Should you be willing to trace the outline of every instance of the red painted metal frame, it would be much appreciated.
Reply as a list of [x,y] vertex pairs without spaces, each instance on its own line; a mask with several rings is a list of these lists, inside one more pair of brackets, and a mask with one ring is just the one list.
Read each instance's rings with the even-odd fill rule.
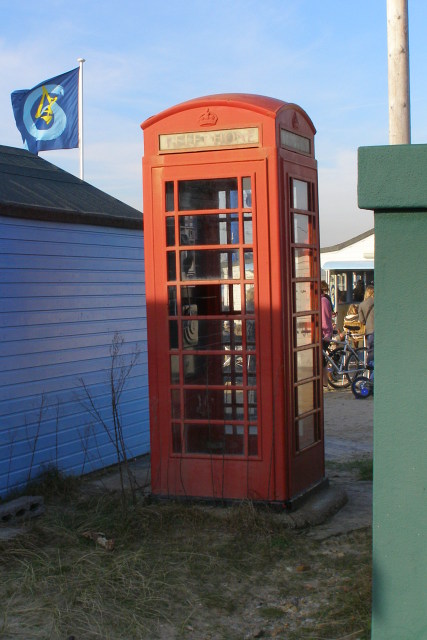
[[[285,504],[321,481],[324,477],[323,416],[321,379],[319,295],[320,273],[317,190],[317,167],[314,155],[314,126],[301,107],[270,98],[239,93],[200,98],[175,106],[143,123],[145,150],[143,164],[144,194],[144,219],[150,406],[152,493],[163,496],[187,496],[220,499],[248,499]],[[240,178],[250,176],[252,180],[254,265],[258,418],[258,456],[247,456],[247,430],[244,455],[178,453],[172,445],[171,387],[179,389],[182,397],[182,384],[170,385],[168,287],[166,262],[165,199],[165,183],[201,179]],[[159,153],[159,135],[205,130],[207,113],[210,130],[257,127],[260,135],[259,144],[245,148],[216,149]],[[280,146],[281,128],[310,140],[310,151],[302,153]],[[294,212],[306,215],[311,227],[310,243],[294,242],[292,228]],[[309,183],[309,210],[300,211],[292,206],[292,180]],[[310,345],[296,346],[295,325],[298,318],[311,318],[314,338]],[[310,310],[296,311],[295,306],[295,285],[311,283],[314,291]],[[311,348],[315,354],[312,375],[297,381],[297,353]],[[294,277],[295,249],[311,249],[310,275],[302,278]],[[301,448],[297,441],[305,420],[314,425],[314,441]],[[306,412],[298,416],[297,405],[298,396],[308,403],[303,392],[312,388],[314,394]],[[177,212],[176,200],[173,217],[201,212]],[[183,353],[180,347],[175,353],[180,357]],[[241,235],[238,249],[243,252]],[[215,246],[204,245],[202,249],[211,249]],[[175,422],[182,426],[182,417]],[[245,414],[245,429],[249,423]]]

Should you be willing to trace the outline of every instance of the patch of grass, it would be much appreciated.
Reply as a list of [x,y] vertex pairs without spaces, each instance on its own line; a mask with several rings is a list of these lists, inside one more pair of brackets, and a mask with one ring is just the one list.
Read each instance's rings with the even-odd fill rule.
[[278,608],[271,606],[269,607],[261,607],[259,610],[259,614],[263,617],[269,619],[269,620],[277,618],[282,618],[283,616],[283,609]]
[[54,466],[48,466],[42,473],[26,485],[24,489],[9,493],[4,501],[9,501],[23,495],[40,495],[47,499],[58,498],[64,501],[74,497],[79,493],[82,482],[81,477],[64,474]]
[[277,548],[283,550],[287,549],[290,545],[290,540],[289,536],[285,536],[284,534],[279,533],[277,534],[273,534],[271,538],[271,544],[273,548]]
[[[247,503],[224,509],[177,503],[151,503],[142,500],[133,506],[130,496],[127,510],[123,512],[121,495],[88,496],[77,491],[72,499],[60,500],[56,491],[46,502],[46,515],[29,522],[27,535],[0,544],[0,596],[4,611],[0,624],[0,632],[3,638],[63,640],[71,635],[87,640],[150,639],[165,637],[189,639],[208,638],[240,639],[255,629],[265,629],[267,637],[280,627],[286,630],[285,638],[339,638],[342,630],[351,632],[363,627],[368,634],[370,598],[368,591],[370,561],[368,533],[320,544],[299,533],[284,529],[276,515]],[[114,540],[114,550],[109,552],[81,534],[87,531],[97,531]],[[306,621],[311,619],[317,635],[303,635],[301,630],[311,633]]]
[[363,481],[373,481],[373,459],[364,459],[360,461],[359,470],[359,479]]
[[337,462],[329,461],[327,465],[329,469],[339,471],[354,471],[358,473],[358,480],[363,481],[373,481],[373,458],[362,458],[343,462]]

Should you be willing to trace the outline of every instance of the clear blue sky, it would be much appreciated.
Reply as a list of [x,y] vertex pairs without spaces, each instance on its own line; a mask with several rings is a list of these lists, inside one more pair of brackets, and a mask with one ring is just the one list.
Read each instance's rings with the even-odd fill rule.
[[[388,144],[386,0],[218,0],[209,3],[198,0],[124,0],[120,2],[80,0],[0,1],[1,19],[0,44],[0,144],[22,147],[22,142],[13,118],[9,94],[14,90],[31,88],[42,81],[78,66],[77,57],[84,57],[85,180],[134,207],[142,209],[141,159],[143,152],[143,135],[139,126],[147,117],[182,101],[212,93],[241,92],[263,94],[299,104],[309,114],[316,127],[316,156],[318,161],[321,232],[322,247],[351,238],[373,226],[373,214],[357,209],[357,146]],[[426,44],[427,0],[409,0],[409,21],[412,123],[412,143],[427,143],[427,48]],[[44,152],[41,156],[76,175],[80,172],[78,150]]]

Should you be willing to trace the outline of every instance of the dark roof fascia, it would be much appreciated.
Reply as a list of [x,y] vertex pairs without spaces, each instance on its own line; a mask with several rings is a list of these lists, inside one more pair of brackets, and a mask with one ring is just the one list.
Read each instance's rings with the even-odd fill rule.
[[341,243],[332,246],[321,248],[320,251],[321,253],[326,252],[338,251],[344,248],[362,240],[371,235],[374,234],[374,229],[371,229],[359,235]]
[[[142,212],[118,200],[90,184],[36,155],[24,149],[0,145],[0,178],[1,182],[0,215],[38,220],[134,229],[143,229],[143,216]],[[21,192],[25,193],[26,197],[20,198]],[[34,180],[37,184],[37,188],[34,187]]]
[[0,215],[8,217],[53,222],[59,222],[71,224],[79,224],[121,228],[143,230],[143,225],[142,214],[140,220],[96,213],[80,212],[70,210],[58,209],[47,207],[29,206],[18,204],[4,202],[0,204]]

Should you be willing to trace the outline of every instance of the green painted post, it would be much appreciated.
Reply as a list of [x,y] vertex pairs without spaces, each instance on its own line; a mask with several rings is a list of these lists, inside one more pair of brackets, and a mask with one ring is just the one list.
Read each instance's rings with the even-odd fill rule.
[[374,439],[373,531],[373,591],[372,640],[427,640],[427,368],[427,259],[427,145],[394,145],[378,147],[363,147],[359,149],[359,208],[374,210],[375,230],[375,372]]

